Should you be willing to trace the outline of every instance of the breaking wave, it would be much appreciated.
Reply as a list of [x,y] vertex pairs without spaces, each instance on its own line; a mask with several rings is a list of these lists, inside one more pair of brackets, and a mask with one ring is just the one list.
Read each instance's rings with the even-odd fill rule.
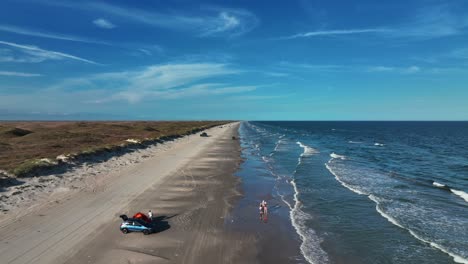
[[317,263],[328,263],[328,258],[327,254],[320,246],[321,240],[313,229],[309,228],[306,224],[307,220],[311,219],[310,215],[301,210],[301,204],[298,198],[299,192],[296,184],[294,180],[290,181],[290,182],[293,187],[294,191],[294,206],[286,202],[286,203],[290,208],[290,218],[293,226],[300,237],[302,241],[300,248],[301,252],[308,262],[313,264]]
[[298,141],[299,142],[296,142],[300,147],[304,149],[303,154],[302,152],[301,156],[307,156],[317,154],[319,153],[319,151],[302,143]]
[[343,155],[339,155],[333,152],[330,154],[330,157],[333,159],[339,159],[344,160],[347,158]]
[[465,200],[467,203],[468,201],[468,194],[462,191],[458,190],[451,189],[450,188],[451,192]]
[[442,189],[449,191],[454,194],[458,196],[464,200],[464,201],[468,202],[468,193],[467,193],[463,191],[454,189],[448,186],[434,181],[433,184],[435,186]]

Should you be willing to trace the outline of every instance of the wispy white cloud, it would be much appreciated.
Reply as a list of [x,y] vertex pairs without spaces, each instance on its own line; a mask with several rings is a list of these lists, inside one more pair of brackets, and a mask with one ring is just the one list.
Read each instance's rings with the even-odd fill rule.
[[232,13],[229,13],[225,11],[223,11],[218,15],[219,21],[213,25],[212,29],[208,29],[205,33],[205,34],[209,35],[218,33],[232,30],[241,25],[241,21],[240,20],[237,16]]
[[144,54],[150,56],[152,55],[152,51],[151,53],[150,51],[146,49],[141,48],[137,50]]
[[345,65],[329,64],[317,64],[301,63],[297,63],[286,61],[282,61],[278,63],[278,65],[281,69],[288,70],[300,70],[313,71],[332,72],[336,72],[341,71],[348,70],[349,67]]
[[373,34],[382,37],[392,38],[419,39],[429,39],[459,35],[468,33],[468,19],[465,14],[460,14],[453,10],[447,5],[433,6],[421,9],[412,17],[408,19],[402,18],[402,22],[398,24],[393,24],[381,27],[345,29],[318,30],[306,32],[280,38],[278,39],[286,39],[307,38],[325,36]]
[[453,63],[458,64],[466,62],[467,59],[468,61],[468,48],[459,48],[450,51],[437,53],[438,54],[432,54],[424,56],[416,56],[412,57],[413,60],[431,64],[435,64],[446,63],[448,62],[453,65]]
[[356,29],[334,30],[326,30],[312,31],[303,33],[299,33],[291,36],[283,37],[280,39],[287,39],[306,38],[322,36],[345,35],[358,34],[367,34],[388,32],[390,30],[381,28],[383,29],[375,28],[377,29]]
[[238,36],[248,32],[254,29],[258,25],[259,21],[257,17],[252,13],[246,10],[240,9],[232,9],[210,8],[211,12],[214,14],[203,18],[204,22],[201,24],[205,24],[204,28],[200,31],[200,36],[215,36],[225,34],[232,36]]
[[188,31],[193,32],[199,36],[207,37],[208,36],[238,36],[248,32],[255,28],[258,24],[258,18],[251,12],[243,9],[225,8],[220,8],[214,7],[201,9],[196,12],[175,12],[171,11],[169,12],[144,10],[135,8],[123,7],[117,5],[100,2],[61,2],[39,1],[44,4],[84,10],[103,13],[109,16],[119,17],[131,21],[136,22],[150,26],[174,30]]
[[260,101],[277,99],[281,99],[289,96],[292,94],[284,94],[280,95],[240,95],[232,96],[230,99],[239,101],[243,101],[242,102],[247,100],[256,101]]
[[0,57],[0,61],[21,62],[26,62],[33,63],[42,62],[48,60],[60,60],[67,59],[79,61],[88,63],[93,64],[98,64],[96,62],[76,56],[65,53],[54,51],[46,50],[35,46],[29,45],[25,45],[9,42],[4,41],[0,41],[0,45],[4,45],[14,49],[20,52],[20,55],[16,55],[10,52],[11,53],[7,56]]
[[268,76],[275,77],[286,77],[290,75],[288,73],[280,72],[264,72],[262,73]]
[[89,91],[106,90],[105,96],[103,96],[87,100],[88,103],[106,103],[114,101],[126,101],[130,103],[136,103],[146,100],[171,99],[176,99],[199,96],[215,96],[229,94],[241,94],[250,92],[255,90],[258,86],[246,85],[232,85],[228,83],[213,82],[213,78],[224,76],[232,75],[241,73],[241,71],[233,68],[227,64],[215,63],[171,63],[173,64],[155,65],[149,66],[142,69],[133,71],[113,72],[97,74],[80,78],[68,79],[59,84],[49,88],[49,90],[58,91],[73,91],[80,90],[84,87]]
[[90,43],[103,44],[107,44],[107,43],[100,41],[76,36],[61,34],[46,32],[39,30],[35,29],[31,29],[20,27],[9,25],[0,25],[0,31],[6,32],[23,35],[37,37],[53,39],[70,41],[79,42]]
[[164,53],[165,51],[163,47],[159,45],[141,45],[144,47],[135,49],[141,54],[141,53],[148,56],[156,55],[160,55]]
[[372,66],[370,67],[369,67],[368,71],[371,72],[391,72],[395,70],[395,68],[394,67],[382,66]]
[[421,71],[421,68],[417,66],[411,66],[405,69],[403,69],[403,72],[408,74],[417,73]]
[[22,77],[37,77],[42,76],[42,74],[28,73],[20,72],[4,71],[0,71],[0,76],[5,76]]
[[386,73],[393,73],[408,74],[412,74],[421,72],[423,70],[418,66],[416,66],[412,65],[414,66],[404,67],[399,67],[379,66],[371,66],[367,68],[367,71],[377,73],[375,72]]
[[441,5],[439,6],[435,6],[429,7],[419,10],[414,17],[410,19],[405,23],[399,26],[394,27],[393,31],[389,32],[389,36],[398,37],[421,38],[426,39],[444,37],[465,34],[468,27],[468,19],[466,18],[466,14],[459,14],[454,10],[453,10],[447,5]]
[[340,72],[359,73],[384,73],[405,74],[426,73],[431,71],[428,69],[425,70],[420,67],[415,65],[407,66],[408,67],[402,66],[397,67],[395,66],[384,66],[380,65],[378,66],[370,65],[372,66],[364,65],[325,65],[315,64],[283,62],[278,63],[278,66],[285,71],[298,72],[305,72],[309,73],[313,72],[330,73]]
[[226,84],[218,83],[205,83],[201,84],[197,84],[179,89],[175,90],[155,91],[151,93],[153,97],[156,97],[162,99],[177,99],[191,97],[217,95],[238,94],[250,92],[254,91],[258,88],[255,86],[234,86]]
[[101,28],[107,29],[111,29],[116,27],[116,25],[115,25],[109,21],[105,19],[101,18],[97,19],[92,22],[97,26]]
[[460,49],[458,49],[451,51],[448,55],[447,53],[447,57],[455,59],[467,60],[468,58],[468,48],[464,48]]

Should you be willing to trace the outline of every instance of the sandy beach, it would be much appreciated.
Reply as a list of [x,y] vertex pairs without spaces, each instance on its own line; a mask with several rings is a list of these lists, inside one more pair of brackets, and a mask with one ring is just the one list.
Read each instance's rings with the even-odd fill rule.
[[[35,202],[28,203],[29,210],[19,207],[2,216],[0,230],[0,256],[5,263],[255,263],[257,255],[256,237],[250,233],[227,231],[224,227],[226,221],[230,221],[229,213],[233,205],[241,196],[238,190],[239,178],[233,176],[241,163],[239,142],[231,137],[237,135],[238,123],[212,128],[205,131],[211,136],[205,138],[198,135],[192,135],[142,151],[147,153],[132,153],[96,166],[88,166],[93,177],[83,177],[75,181],[54,183],[62,189],[51,194],[36,195]],[[120,214],[131,215],[138,211],[146,212],[152,210],[158,223],[157,232],[148,236],[138,233],[122,234],[119,230]],[[75,173],[81,172],[87,168],[80,168]]]

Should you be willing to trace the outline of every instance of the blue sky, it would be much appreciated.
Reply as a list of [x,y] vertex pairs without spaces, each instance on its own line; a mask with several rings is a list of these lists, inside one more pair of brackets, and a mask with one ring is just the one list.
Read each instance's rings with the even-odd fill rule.
[[88,1],[4,0],[0,4],[0,119],[145,119],[168,120],[230,119],[253,120],[468,120],[468,2],[425,0],[401,1],[292,1],[193,1],[189,0],[159,1]]

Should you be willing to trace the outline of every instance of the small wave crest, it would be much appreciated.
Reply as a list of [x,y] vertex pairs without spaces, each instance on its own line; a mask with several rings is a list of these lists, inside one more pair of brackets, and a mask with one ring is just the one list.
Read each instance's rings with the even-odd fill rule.
[[432,184],[437,187],[442,188],[446,187],[446,185],[439,183],[434,181]]
[[280,147],[285,141],[281,136],[280,136],[276,143],[275,142],[275,146],[273,150],[270,154],[270,156],[272,156],[278,151]]
[[298,141],[299,142],[296,142],[300,147],[304,149],[303,154],[302,152],[301,156],[308,156],[316,154],[320,153],[319,152],[319,151]]
[[364,142],[358,141],[348,141],[349,144],[360,144]]
[[458,196],[462,198],[467,202],[468,202],[468,193],[463,192],[463,191],[452,189],[450,189],[451,192]]
[[375,144],[374,142],[374,146],[381,146],[381,147],[385,146],[385,144],[376,142]]
[[437,187],[451,192],[452,193],[460,197],[467,202],[468,202],[468,193],[467,193],[463,191],[454,189],[446,185],[433,181],[433,183],[432,184]]
[[343,155],[339,155],[334,152],[333,151],[330,155],[331,158],[334,159],[339,159],[344,160],[347,158]]
[[341,179],[338,175],[331,167],[327,162],[325,165],[328,171],[333,175],[334,175],[335,179],[343,186],[348,189],[358,194],[363,195],[368,195],[368,194],[354,187],[349,184],[348,184]]

